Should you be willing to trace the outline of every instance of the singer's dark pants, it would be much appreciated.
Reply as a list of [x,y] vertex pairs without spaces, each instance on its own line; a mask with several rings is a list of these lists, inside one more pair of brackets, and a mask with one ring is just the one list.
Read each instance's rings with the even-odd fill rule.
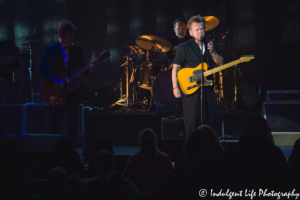
[[54,107],[50,107],[51,111],[51,125],[50,130],[51,134],[64,134],[66,133],[61,133],[60,128],[61,130],[61,124],[63,120],[65,111],[66,110],[68,114],[68,139],[74,146],[76,143],[76,137],[78,126],[78,103],[79,95],[78,90],[74,90],[69,92],[65,101],[62,105]]
[[[191,135],[191,133],[195,131],[201,124],[201,88],[199,88],[196,92],[190,95],[183,95],[183,100],[184,118],[184,122],[187,138],[185,139],[188,139]],[[217,112],[215,96],[214,92],[213,87],[209,86],[205,86],[203,92],[203,124],[208,125],[213,128],[214,128]]]

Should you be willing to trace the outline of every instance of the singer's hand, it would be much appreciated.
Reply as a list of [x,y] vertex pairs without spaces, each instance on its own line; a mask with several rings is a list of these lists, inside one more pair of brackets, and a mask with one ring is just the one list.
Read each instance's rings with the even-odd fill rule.
[[211,40],[208,44],[207,42],[207,48],[211,54],[212,53],[214,52],[214,48],[213,43]]
[[179,88],[177,87],[173,89],[173,93],[175,97],[176,98],[180,98],[181,97],[181,93]]

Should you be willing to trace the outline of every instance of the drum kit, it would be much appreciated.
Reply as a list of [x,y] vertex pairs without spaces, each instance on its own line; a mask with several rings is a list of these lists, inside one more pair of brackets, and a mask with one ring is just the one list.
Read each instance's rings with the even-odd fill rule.
[[3,37],[0,41],[0,88],[1,90],[0,103],[13,103],[13,102],[15,98],[17,87],[16,77],[16,73],[22,65],[19,62],[19,48],[17,47],[16,46],[14,42],[9,40],[4,40],[4,38]]
[[[24,39],[29,40],[31,42],[22,43],[21,45],[29,46],[29,54],[20,54],[20,50],[13,41],[9,40],[4,40],[4,38],[0,38],[0,90],[2,90],[0,93],[0,104],[15,103],[19,102],[18,95],[19,91],[17,78],[17,73],[20,69],[22,65],[20,59],[29,58],[29,67],[28,65],[29,78],[26,77],[25,90],[25,97],[26,95],[30,98],[33,98],[33,72],[32,74],[33,68],[33,53],[34,46],[39,44],[34,42],[35,38],[35,28],[33,32],[33,37],[28,37]],[[27,89],[28,91],[30,87],[30,94],[27,94]]]
[[[120,89],[120,98],[117,102],[113,103],[110,107],[118,105],[123,106],[125,110],[135,109],[141,107],[150,111],[154,104],[159,102],[163,110],[176,111],[181,107],[178,100],[173,94],[172,83],[172,64],[168,67],[164,66],[160,60],[162,53],[172,50],[173,52],[177,50],[172,49],[172,44],[167,40],[157,36],[149,35],[142,35],[135,39],[137,46],[127,46],[130,50],[130,54],[125,56],[126,60],[121,66],[125,68],[126,82],[126,94],[122,94],[122,79],[118,86]],[[203,18],[206,20],[206,31],[214,29],[219,23],[219,19],[213,16],[207,16]],[[141,94],[148,94],[144,90],[150,91],[148,98],[140,99]],[[134,61],[138,54],[146,56],[140,61]],[[129,71],[131,71],[131,75],[129,79]],[[149,104],[147,103],[149,98]]]
[[[129,55],[125,55],[126,61],[120,66],[125,68],[126,82],[126,94],[122,95],[122,79],[119,85],[120,91],[120,99],[109,107],[112,107],[118,105],[124,106],[125,109],[128,109],[141,107],[150,109],[154,102],[158,100],[159,97],[154,95],[153,85],[155,85],[157,81],[156,80],[165,69],[161,63],[160,58],[163,53],[171,50],[172,46],[170,42],[162,38],[156,36],[148,35],[144,35],[137,38],[136,41],[137,46],[129,46],[125,45],[125,47],[129,47],[130,51]],[[146,94],[142,90],[150,91],[150,97],[145,97],[143,101],[138,99],[142,93]],[[144,59],[141,61],[137,61],[133,62],[137,55],[138,54],[143,55]],[[129,71],[131,71],[131,75],[129,79]],[[148,98],[150,103],[148,104]]]

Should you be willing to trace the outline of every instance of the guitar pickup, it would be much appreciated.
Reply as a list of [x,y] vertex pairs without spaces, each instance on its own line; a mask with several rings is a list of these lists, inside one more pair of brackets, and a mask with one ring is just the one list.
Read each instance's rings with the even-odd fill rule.
[[201,86],[199,84],[195,84],[195,85],[188,87],[185,89],[188,90],[193,89],[193,88]]
[[70,82],[68,78],[65,78],[64,81],[65,83],[69,83]]
[[196,77],[195,76],[192,76],[188,77],[189,84],[190,83],[196,82]]

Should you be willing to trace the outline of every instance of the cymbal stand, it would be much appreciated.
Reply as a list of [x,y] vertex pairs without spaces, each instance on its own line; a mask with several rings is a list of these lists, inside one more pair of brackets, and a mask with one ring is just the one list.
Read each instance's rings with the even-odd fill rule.
[[[236,110],[237,94],[237,88],[236,79],[237,81],[236,76],[236,71],[238,67],[239,66],[235,65],[234,74],[234,80],[235,84],[234,89],[234,98],[232,103],[231,104],[229,108],[231,111],[235,111]],[[229,34],[228,34],[230,30],[229,28],[228,31],[226,33],[223,37],[224,40],[226,38],[227,39],[229,44],[229,48],[232,54],[234,60],[236,59],[235,55],[233,51],[231,42],[230,41]]]
[[34,80],[33,76],[34,78],[34,70],[33,72],[34,68],[33,64],[34,62],[34,57],[33,52],[35,43],[34,42],[36,38],[35,36],[36,32],[36,29],[34,28],[33,32],[32,43],[31,41],[28,48],[29,50],[30,59],[30,64],[28,69],[29,75],[29,80],[31,92],[31,103],[34,103],[34,91],[35,85]]
[[225,100],[223,100],[225,99],[221,97],[220,99],[221,103],[222,118],[222,136],[219,137],[219,140],[225,141],[225,139],[229,139],[233,137],[232,135],[228,136],[230,135],[225,135],[224,120],[224,113],[223,109],[224,105],[223,105]]
[[[131,50],[130,55],[125,55],[126,60],[121,66],[122,68],[123,66],[125,70],[124,72],[126,76],[126,93],[124,96],[122,93],[122,84],[121,82],[120,85],[120,99],[116,102],[109,106],[109,108],[113,107],[117,105],[123,106],[125,110],[128,110],[129,108],[129,70],[130,62],[132,61],[132,57],[133,53]],[[121,81],[122,82],[122,78]]]

